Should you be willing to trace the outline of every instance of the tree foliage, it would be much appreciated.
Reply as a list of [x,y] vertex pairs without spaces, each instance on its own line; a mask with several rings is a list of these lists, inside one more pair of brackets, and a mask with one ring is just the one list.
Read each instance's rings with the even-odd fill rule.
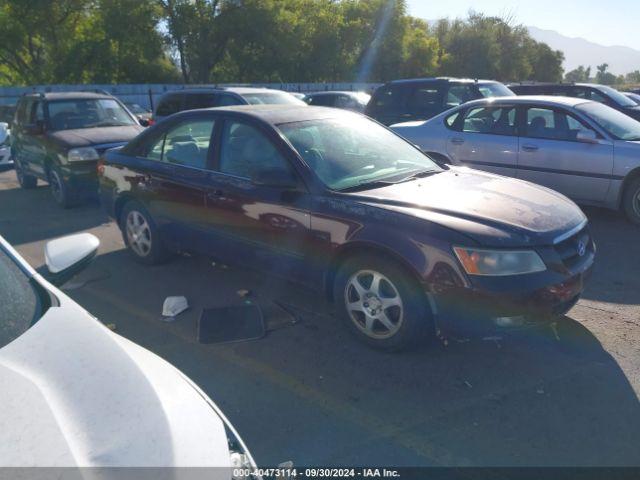
[[0,82],[7,84],[68,83],[128,83],[181,81],[189,83],[232,82],[287,82],[384,81],[396,78],[441,75],[493,78],[500,80],[558,80],[562,78],[562,54],[531,38],[525,28],[506,19],[471,13],[467,19],[440,21],[433,25],[408,15],[405,0],[0,0]]

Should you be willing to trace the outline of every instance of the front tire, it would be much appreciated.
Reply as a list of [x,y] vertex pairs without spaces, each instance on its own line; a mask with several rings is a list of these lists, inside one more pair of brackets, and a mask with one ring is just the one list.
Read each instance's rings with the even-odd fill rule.
[[125,244],[128,250],[135,260],[140,263],[149,265],[153,265],[162,263],[168,259],[169,253],[162,240],[159,232],[153,219],[143,205],[136,201],[129,201],[124,207],[121,214],[119,223]]
[[59,206],[65,209],[72,207],[76,202],[71,189],[65,180],[59,168],[54,165],[49,170],[49,174],[48,176],[51,193],[54,199]]
[[25,173],[24,168],[21,163],[21,162],[16,159],[14,161],[14,167],[16,172],[16,176],[19,184],[21,188],[26,189],[34,189],[37,185],[37,178],[34,176]]
[[622,205],[624,211],[628,219],[633,223],[640,226],[640,176],[631,181],[624,191]]
[[334,298],[339,315],[358,339],[370,346],[380,350],[393,351],[403,350],[422,342],[434,334],[433,316],[424,292],[406,270],[395,262],[372,255],[358,255],[345,261],[338,271],[334,285]]

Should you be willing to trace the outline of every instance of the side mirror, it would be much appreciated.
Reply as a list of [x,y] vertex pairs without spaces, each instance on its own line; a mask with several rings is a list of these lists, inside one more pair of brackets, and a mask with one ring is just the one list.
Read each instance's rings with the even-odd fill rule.
[[9,133],[8,128],[8,124],[4,122],[0,122],[0,145],[2,145],[7,139]]
[[146,127],[150,126],[150,123],[148,119],[142,118],[139,117],[138,120],[140,125],[144,127]]
[[598,143],[598,139],[596,134],[593,130],[589,130],[583,129],[585,130],[579,130],[576,137],[577,141],[585,143],[589,143],[593,144]]
[[294,189],[298,187],[298,181],[291,172],[281,169],[264,169],[256,172],[252,177],[252,182],[254,185],[285,189]]
[[46,264],[48,272],[45,276],[48,281],[57,286],[62,285],[82,270],[87,267],[96,254],[100,243],[97,237],[88,233],[80,233],[55,239],[47,242],[44,251]]

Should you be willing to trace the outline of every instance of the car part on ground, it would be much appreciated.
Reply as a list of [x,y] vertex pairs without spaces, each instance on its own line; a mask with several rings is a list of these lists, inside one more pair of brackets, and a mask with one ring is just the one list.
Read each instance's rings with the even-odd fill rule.
[[[349,327],[366,343],[386,350],[407,347],[432,328],[432,320],[456,322],[460,316],[473,319],[473,325],[496,328],[494,318],[526,315],[546,321],[547,316],[564,312],[578,299],[593,264],[595,249],[583,212],[565,196],[526,182],[463,168],[441,167],[391,131],[362,115],[335,109],[275,105],[269,106],[242,106],[184,112],[150,128],[124,148],[107,153],[100,174],[100,200],[109,215],[117,219],[129,250],[136,260],[150,264],[165,260],[170,251],[196,252],[259,269],[313,286],[333,299]],[[467,254],[465,262],[454,253],[454,246]]]

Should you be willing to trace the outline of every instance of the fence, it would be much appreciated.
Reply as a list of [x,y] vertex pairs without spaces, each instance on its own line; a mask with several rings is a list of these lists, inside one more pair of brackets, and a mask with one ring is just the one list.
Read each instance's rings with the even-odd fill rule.
[[205,87],[245,86],[262,87],[302,93],[316,91],[342,90],[351,91],[363,91],[370,92],[381,84],[371,83],[256,83],[254,84],[227,84],[205,85],[161,84],[110,84],[102,85],[98,84],[70,85],[41,85],[26,87],[0,87],[0,105],[13,105],[24,93],[43,92],[86,91],[97,90],[104,91],[118,97],[124,102],[135,103],[150,109],[161,95],[169,91],[188,88]]

